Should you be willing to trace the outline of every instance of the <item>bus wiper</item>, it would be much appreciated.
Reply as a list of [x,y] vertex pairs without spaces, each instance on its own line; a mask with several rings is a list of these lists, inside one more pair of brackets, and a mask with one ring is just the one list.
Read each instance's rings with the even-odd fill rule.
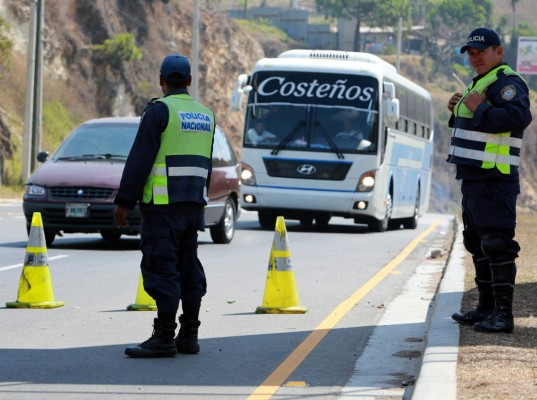
[[302,120],[298,122],[298,123],[289,133],[286,137],[279,142],[275,148],[271,151],[271,155],[277,155],[281,149],[285,148],[287,145],[293,138],[300,129],[305,126],[305,120]]
[[319,127],[322,135],[329,144],[330,146],[334,151],[339,159],[345,159],[344,155],[331,138],[322,125],[319,121],[314,122],[314,126]]

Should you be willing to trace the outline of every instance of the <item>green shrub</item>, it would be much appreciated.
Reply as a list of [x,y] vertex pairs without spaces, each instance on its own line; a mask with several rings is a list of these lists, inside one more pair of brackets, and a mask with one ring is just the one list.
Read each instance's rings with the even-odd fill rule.
[[265,19],[258,18],[253,20],[245,20],[241,19],[235,20],[236,23],[249,33],[255,36],[260,35],[266,39],[270,39],[280,41],[284,43],[288,43],[293,41],[286,32],[272,25],[269,20]]
[[117,34],[111,39],[106,39],[103,44],[93,45],[92,50],[98,54],[115,69],[121,68],[123,62],[128,62],[134,60],[138,60],[142,58],[142,53],[135,43],[134,35],[129,33],[120,33],[122,34]]

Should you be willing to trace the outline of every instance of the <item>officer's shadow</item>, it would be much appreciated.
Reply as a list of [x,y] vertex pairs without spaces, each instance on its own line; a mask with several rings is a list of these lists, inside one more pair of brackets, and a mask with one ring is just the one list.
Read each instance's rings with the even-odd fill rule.
[[[537,304],[535,301],[535,293],[537,293],[537,282],[530,282],[526,283],[515,284],[513,307],[513,312],[515,319],[515,327],[513,333],[509,334],[505,333],[497,334],[478,332],[474,330],[472,326],[461,326],[461,331],[460,346],[504,346],[522,348],[537,348]],[[461,308],[464,310],[470,310],[478,302],[478,293],[476,288],[473,288],[465,294]]]

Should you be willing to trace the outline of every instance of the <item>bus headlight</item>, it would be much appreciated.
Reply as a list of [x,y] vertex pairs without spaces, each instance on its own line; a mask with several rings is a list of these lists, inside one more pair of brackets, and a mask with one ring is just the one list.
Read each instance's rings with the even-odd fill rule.
[[241,162],[241,180],[242,184],[250,186],[252,186],[256,185],[256,182],[254,170],[247,164],[243,162]]
[[369,192],[373,190],[375,183],[375,176],[376,170],[372,170],[366,172],[361,175],[357,185],[356,190],[358,192]]

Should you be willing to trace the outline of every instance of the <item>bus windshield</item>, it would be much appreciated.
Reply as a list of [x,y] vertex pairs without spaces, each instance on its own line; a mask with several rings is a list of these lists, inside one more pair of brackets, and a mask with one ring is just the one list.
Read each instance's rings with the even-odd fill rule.
[[253,79],[253,90],[249,95],[243,146],[273,149],[273,155],[284,149],[297,150],[334,152],[343,158],[342,153],[376,153],[378,138],[378,110],[377,81],[372,77],[350,75],[285,72],[258,72]]

